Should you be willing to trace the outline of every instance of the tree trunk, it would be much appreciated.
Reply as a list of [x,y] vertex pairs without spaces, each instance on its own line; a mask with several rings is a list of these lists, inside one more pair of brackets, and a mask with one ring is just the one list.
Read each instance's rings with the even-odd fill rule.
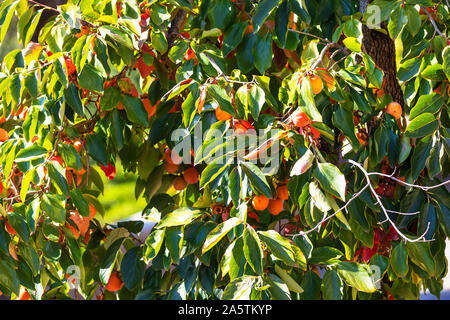
[[[404,108],[404,101],[403,94],[397,78],[397,73],[394,40],[389,37],[386,21],[381,23],[381,28],[385,30],[387,34],[368,28],[366,25],[362,25],[363,37],[362,50],[372,58],[377,66],[384,72],[383,87],[384,92],[390,96],[392,100],[400,104]],[[371,0],[360,0],[360,11],[363,13]]]

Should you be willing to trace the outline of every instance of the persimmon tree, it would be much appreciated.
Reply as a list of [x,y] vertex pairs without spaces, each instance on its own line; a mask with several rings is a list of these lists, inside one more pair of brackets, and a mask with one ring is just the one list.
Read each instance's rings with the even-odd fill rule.
[[[61,299],[71,297],[94,299],[417,299],[423,289],[439,296],[446,271],[445,240],[450,234],[450,197],[446,188],[449,172],[449,95],[450,61],[448,1],[423,0],[373,1],[337,0],[176,0],[158,1],[74,0],[58,6],[41,6],[37,1],[5,0],[0,5],[0,42],[4,41],[13,16],[17,16],[17,31],[24,49],[12,50],[2,61],[0,76],[0,214],[0,291],[13,299]],[[147,238],[142,236],[142,220],[106,224],[99,217],[106,212],[98,198],[104,190],[101,174],[113,180],[116,166],[138,175],[134,194],[147,200],[141,216],[155,224]],[[41,19],[42,13],[51,12],[48,22]]]

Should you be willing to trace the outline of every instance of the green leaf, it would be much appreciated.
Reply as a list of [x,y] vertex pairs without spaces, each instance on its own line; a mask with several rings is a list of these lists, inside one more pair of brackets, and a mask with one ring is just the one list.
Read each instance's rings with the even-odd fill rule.
[[168,227],[167,229],[166,227],[165,240],[165,245],[168,250],[169,250],[172,260],[175,264],[179,264],[180,258],[181,248],[184,236],[183,237],[183,232],[182,227]]
[[35,170],[30,170],[23,176],[21,188],[20,193],[20,198],[22,202],[25,202],[28,191],[32,180],[36,173]]
[[260,28],[263,24],[267,17],[269,16],[273,9],[277,7],[277,6],[280,2],[280,0],[263,0],[258,3],[252,18],[252,22],[254,29],[254,33],[258,32]]
[[39,274],[40,268],[40,260],[38,255],[34,248],[31,246],[21,242],[18,246],[18,254],[22,257],[23,257],[26,263],[30,268],[32,272],[33,276],[37,276]]
[[269,290],[272,299],[275,300],[291,300],[291,297],[288,286],[277,276],[273,274],[269,274],[269,277],[266,277],[266,281],[270,286],[268,290]]
[[418,177],[423,169],[425,168],[426,162],[430,155],[430,152],[432,148],[432,142],[429,138],[427,142],[423,140],[425,139],[418,141],[413,153],[411,160],[411,178],[412,178],[414,182]]
[[289,1],[286,0],[279,6],[278,7],[275,19],[275,33],[278,40],[280,44],[280,48],[284,48],[286,43],[286,39],[289,21],[290,15],[290,5]]
[[80,156],[72,144],[64,143],[63,144],[59,144],[57,148],[59,154],[66,165],[68,167],[72,168],[76,170],[80,170],[82,169],[82,165]]
[[231,98],[230,97],[225,90],[217,85],[209,85],[207,91],[208,89],[207,94],[211,96],[214,100],[216,100],[222,110],[234,116],[235,112],[235,111],[233,106],[231,102]]
[[26,220],[19,214],[14,212],[10,213],[9,213],[7,217],[8,221],[12,228],[16,231],[19,236],[23,241],[28,242],[30,234]]
[[122,101],[122,95],[119,88],[115,86],[111,86],[106,88],[102,97],[101,97],[99,106],[102,111],[106,111],[115,109],[116,108],[118,103]]
[[272,198],[272,192],[268,183],[264,175],[258,167],[254,164],[250,162],[244,162],[242,167],[246,175],[250,181],[251,182],[251,186],[254,191],[259,194],[262,194],[269,198]]
[[10,24],[16,8],[20,1],[14,1],[10,6],[6,8],[1,8],[5,10],[6,14],[4,19],[2,22],[0,33],[0,43],[4,44],[3,43],[7,32],[9,30]]
[[246,73],[250,71],[254,68],[253,48],[259,36],[255,33],[250,33],[245,36],[241,45],[237,47],[236,55],[236,59],[237,65],[241,72]]
[[244,33],[248,25],[248,22],[244,21],[240,22],[232,25],[225,33],[223,39],[222,46],[223,54],[224,58],[226,56],[236,48],[242,40],[244,35]]
[[314,161],[315,158],[313,152],[309,149],[308,148],[301,158],[297,160],[292,168],[290,176],[296,176],[301,175],[307,171],[312,165]]
[[408,60],[407,60],[403,63],[400,65],[397,76],[400,81],[404,81],[405,82],[415,77],[419,74],[421,62],[421,59],[413,58]]
[[75,206],[78,210],[81,215],[87,218],[90,214],[90,210],[88,202],[85,200],[80,189],[76,188],[75,188],[70,191],[70,196]]
[[167,227],[186,225],[193,221],[201,215],[201,211],[195,208],[183,207],[184,208],[179,208],[171,212],[164,216],[155,228],[159,229]]
[[354,52],[361,52],[361,43],[356,38],[352,37],[348,37],[343,40],[344,45],[349,49]]
[[230,230],[239,225],[243,223],[241,220],[235,217],[233,217],[221,223],[210,232],[207,237],[202,247],[202,254],[204,254],[217,244]]
[[99,278],[101,282],[105,285],[108,283],[111,273],[114,267],[115,262],[120,248],[124,240],[125,239],[121,237],[114,241],[107,249],[102,261],[100,263],[99,274]]
[[244,231],[243,237],[244,243],[244,255],[247,261],[254,271],[258,274],[263,274],[263,252],[261,247],[261,243],[257,233],[255,231],[250,225],[247,225]]
[[392,250],[390,257],[390,264],[392,268],[397,275],[402,278],[406,277],[408,270],[408,253],[406,249],[406,247],[403,241],[399,241],[401,242],[395,246]]
[[333,264],[338,263],[340,262],[339,258],[343,256],[343,253],[339,250],[335,248],[327,246],[324,247],[314,248],[312,252],[312,255],[310,259],[309,258],[309,263],[321,265],[329,265]]
[[450,46],[447,46],[442,52],[443,63],[442,68],[443,66],[443,70],[446,75],[448,80],[450,80]]
[[125,287],[129,290],[134,290],[139,287],[144,277],[146,266],[145,262],[143,260],[142,247],[134,247],[127,251],[122,260],[120,267],[121,273],[124,283]]
[[304,292],[301,296],[303,300],[320,300],[321,279],[316,273],[311,270],[308,270],[305,274],[303,279],[302,282],[302,286],[304,290]]
[[324,275],[322,281],[322,294],[324,300],[343,300],[343,293],[344,285],[336,270],[327,270]]
[[50,177],[52,182],[55,183],[58,188],[62,191],[65,196],[69,196],[69,187],[67,181],[65,177],[60,171],[64,172],[60,166],[60,169],[62,170],[58,170],[56,166],[51,162],[47,162],[47,168],[49,176]]
[[355,151],[359,148],[360,144],[358,139],[355,133],[355,127],[353,121],[353,113],[340,105],[336,111],[334,112],[332,120],[334,125],[341,130],[344,134],[349,140],[352,146]]
[[427,272],[431,277],[435,276],[435,271],[436,265],[430,250],[430,242],[407,242],[406,246],[408,255],[412,262],[423,270]]
[[362,265],[357,263],[351,262],[340,262],[337,267],[337,271],[340,277],[342,277],[347,284],[352,287],[360,291],[370,293],[375,292],[376,288],[374,283],[367,269]]
[[168,43],[166,38],[164,34],[156,29],[152,29],[150,36],[152,44],[152,45],[158,52],[162,54],[166,52],[168,48]]
[[123,95],[122,98],[123,103],[129,120],[137,124],[147,127],[148,125],[148,114],[144,107],[143,103],[142,103],[141,99],[127,95]]
[[433,133],[437,130],[438,126],[438,121],[435,116],[431,113],[423,113],[414,118],[408,125],[405,131],[405,136],[412,138],[418,138],[423,137],[429,135]]
[[75,83],[71,82],[68,86],[64,91],[64,98],[69,105],[72,109],[75,112],[80,116],[84,116],[83,108],[83,104],[82,104],[79,91]]
[[321,211],[324,212],[331,210],[331,207],[324,193],[320,189],[318,185],[315,181],[312,181],[309,185],[309,192],[314,205],[315,206]]
[[396,39],[403,29],[408,22],[408,19],[405,13],[405,12],[404,8],[397,8],[392,14],[389,21],[388,26],[388,30],[390,35],[392,39]]
[[337,167],[330,163],[319,163],[316,168],[314,172],[315,177],[318,179],[321,186],[324,190],[339,198],[343,201],[345,201],[346,184],[346,180],[344,175],[340,171]]
[[441,80],[445,80],[446,78],[442,65],[438,63],[434,64],[426,67],[421,73],[422,77],[428,80],[438,81]]
[[91,157],[101,163],[102,165],[107,166],[106,151],[106,144],[104,143],[105,139],[104,135],[100,133],[95,133],[93,134],[87,135],[86,140],[86,145],[88,153]]
[[272,37],[270,33],[268,33],[262,37],[257,39],[252,51],[253,52],[254,64],[257,70],[262,74],[272,65]]
[[150,261],[157,256],[162,245],[165,235],[165,230],[167,229],[158,229],[153,231],[152,231],[146,240],[146,244],[147,248],[145,254],[146,260]]
[[53,221],[61,224],[65,224],[66,212],[65,207],[66,197],[61,195],[49,194],[47,193],[42,196],[41,201],[41,210],[45,211],[48,215]]
[[92,91],[99,92],[103,92],[103,79],[96,68],[89,64],[86,64],[80,74],[78,78],[78,82],[81,88],[83,88]]
[[248,106],[251,114],[255,120],[256,121],[257,121],[260,113],[265,102],[265,93],[263,89],[256,85],[253,85],[249,92],[248,99]]
[[19,295],[20,288],[19,286],[20,284],[18,278],[17,280],[17,275],[13,267],[5,260],[1,259],[0,262],[0,284],[13,292],[17,295]]
[[304,291],[302,287],[283,269],[277,264],[275,264],[275,271],[277,274],[283,281],[286,284],[290,291],[292,291],[296,293],[303,293]]
[[433,114],[437,112],[442,106],[444,102],[444,100],[442,96],[435,93],[431,93],[433,94],[429,94],[420,96],[417,102],[413,108],[411,110],[409,115],[409,119],[411,120],[420,115],[426,113],[431,113]]
[[17,153],[15,161],[16,163],[25,162],[33,160],[42,158],[43,157],[47,154],[47,149],[43,147],[36,144],[34,144],[21,150]]
[[207,165],[207,167],[202,171],[200,181],[200,187],[205,188],[208,184],[213,182],[216,179],[221,176],[224,171],[227,170],[234,160],[234,158],[228,155],[226,155],[217,158]]
[[407,18],[408,24],[407,22],[405,26],[408,31],[414,36],[419,32],[420,28],[422,22],[418,11],[416,10],[414,6],[411,6],[407,5],[404,7]]
[[252,276],[243,276],[232,280],[225,288],[221,300],[250,300],[250,296],[255,283],[258,277]]
[[264,242],[274,256],[281,260],[288,265],[292,266],[296,263],[295,256],[290,243],[289,240],[283,237],[277,232],[273,230],[269,230],[267,231],[258,231],[258,235],[259,235],[262,242]]
[[207,14],[211,24],[211,28],[225,29],[233,20],[235,15],[236,9],[233,3],[229,0],[216,0],[213,2],[211,2],[210,8],[208,8]]

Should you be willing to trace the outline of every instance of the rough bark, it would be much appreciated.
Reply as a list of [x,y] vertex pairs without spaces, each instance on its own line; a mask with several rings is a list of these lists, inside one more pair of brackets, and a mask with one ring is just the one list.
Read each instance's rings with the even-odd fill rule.
[[[385,30],[387,34],[378,31],[373,29],[369,29],[366,25],[362,25],[363,37],[362,50],[370,56],[378,67],[384,72],[383,87],[384,92],[390,96],[392,100],[398,103],[403,107],[404,105],[404,99],[402,91],[397,78],[397,73],[395,53],[395,45],[394,40],[389,37],[389,35],[386,22],[381,23],[381,28]],[[372,1],[364,0],[360,0],[360,11],[364,12],[367,6]]]

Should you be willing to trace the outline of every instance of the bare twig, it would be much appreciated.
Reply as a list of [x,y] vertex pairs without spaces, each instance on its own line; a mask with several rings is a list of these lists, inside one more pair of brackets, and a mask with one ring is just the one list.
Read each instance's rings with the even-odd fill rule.
[[[36,5],[55,12],[59,14],[62,14],[62,12],[56,8],[52,7],[34,0],[29,0],[27,1]],[[85,24],[91,26],[89,27],[94,27],[96,26],[86,20],[80,19],[78,20],[82,21]]]
[[224,73],[216,63],[209,55],[208,53],[204,52],[205,57],[207,58],[215,70],[218,72],[219,76],[222,76],[227,83],[231,82],[229,80]]
[[445,185],[449,183],[450,183],[450,180],[445,181],[439,184],[431,186],[422,186],[408,183],[396,178],[391,175],[375,172],[370,172],[372,173],[368,173],[368,176],[375,175],[386,177],[391,179],[397,182],[406,186],[417,188],[418,188],[424,191],[428,191],[428,190],[437,188]]
[[313,228],[305,232],[303,232],[303,231],[298,234],[294,234],[293,237],[294,238],[298,236],[305,235],[310,233],[319,228],[322,224],[324,222],[330,219],[335,216],[340,212],[346,209],[351,202],[362,194],[369,186],[370,185],[366,185],[360,190],[351,197],[344,206],[339,209],[332,214],[328,216],[323,219]]
[[340,45],[336,43],[332,42],[329,42],[322,50],[319,56],[316,61],[312,64],[310,69],[314,70],[318,65],[321,61],[322,62],[326,54],[329,50],[330,49],[336,47],[340,47]]
[[[385,219],[377,224],[382,224],[388,221],[394,229],[405,241],[412,242],[425,241],[431,241],[424,238],[428,231],[430,226],[429,222],[424,233],[415,239],[411,239],[402,233],[391,219],[387,213],[399,214],[398,215],[410,216],[419,214],[421,212],[402,212],[391,210],[386,209],[382,203],[378,195],[374,189],[370,180],[370,175],[381,175],[392,179],[397,180],[402,183],[404,182],[393,177],[395,170],[391,175],[383,174],[375,172],[369,173],[358,163],[352,160],[348,159],[343,159],[342,162],[349,163],[356,167],[363,172],[366,179],[367,184],[360,190],[356,193],[339,209],[332,214],[322,219],[316,226],[311,229],[307,231],[303,231],[297,234],[289,235],[294,238],[299,236],[308,234],[318,229],[322,224],[324,222],[334,217],[340,212],[344,210],[347,212],[347,208],[350,203],[355,199],[361,195],[367,188],[370,188],[371,192],[375,198],[378,205],[385,216]],[[423,186],[408,184],[409,186],[419,188],[423,190],[427,190],[439,187],[444,185],[450,182],[449,180],[445,182],[434,186]]]
[[436,24],[436,23],[429,12],[422,6],[420,6],[424,12],[425,12],[437,33],[444,38],[447,43],[447,38],[439,29]]
[[289,31],[292,31],[300,34],[305,35],[316,38],[324,42],[329,44],[332,43],[331,41],[310,33],[300,31],[292,29],[289,29]]
[[367,184],[371,190],[372,193],[381,210],[384,214],[386,218],[386,219],[398,234],[401,237],[406,241],[410,242],[427,241],[424,238],[428,231],[428,227],[426,231],[426,232],[417,238],[415,239],[411,239],[409,238],[400,231],[394,222],[390,218],[386,209],[382,203],[381,200],[372,185],[369,174],[360,164],[350,159],[346,160],[346,161],[354,166],[356,166],[364,175],[366,179]]

